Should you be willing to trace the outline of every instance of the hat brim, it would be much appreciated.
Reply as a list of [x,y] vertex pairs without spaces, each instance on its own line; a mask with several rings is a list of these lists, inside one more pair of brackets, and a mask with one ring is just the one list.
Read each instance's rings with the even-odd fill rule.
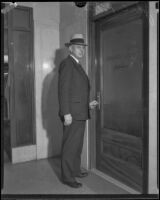
[[65,46],[68,47],[72,45],[76,45],[89,46],[87,44],[83,43],[65,43]]

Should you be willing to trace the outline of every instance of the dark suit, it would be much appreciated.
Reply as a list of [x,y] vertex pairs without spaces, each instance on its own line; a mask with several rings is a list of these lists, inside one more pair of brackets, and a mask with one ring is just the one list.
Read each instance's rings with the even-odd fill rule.
[[80,171],[80,166],[81,156],[85,126],[85,122],[89,117],[89,93],[90,89],[89,80],[86,74],[81,65],[76,62],[70,55],[65,59],[64,59],[60,65],[59,72],[59,80],[58,84],[59,100],[60,116],[62,117],[66,114],[72,114],[72,124],[68,126],[64,126],[63,140],[62,149],[62,177],[64,181],[73,181],[76,179],[74,178]]

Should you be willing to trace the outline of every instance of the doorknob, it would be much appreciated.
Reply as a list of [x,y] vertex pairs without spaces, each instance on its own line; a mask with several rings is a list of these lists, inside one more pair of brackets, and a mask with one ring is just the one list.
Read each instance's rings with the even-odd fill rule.
[[97,97],[98,107],[100,111],[101,105],[101,97],[100,92],[97,92]]

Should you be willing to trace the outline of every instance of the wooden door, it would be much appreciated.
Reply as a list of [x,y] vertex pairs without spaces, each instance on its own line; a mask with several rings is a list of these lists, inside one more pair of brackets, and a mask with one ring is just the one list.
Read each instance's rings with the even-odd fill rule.
[[12,148],[26,146],[35,144],[34,119],[34,73],[33,50],[33,17],[32,8],[18,6],[9,12],[9,35],[8,40],[9,38],[9,65],[10,99],[10,111],[11,133],[11,144]]
[[145,18],[142,7],[133,7],[114,14],[99,20],[95,21],[95,53],[97,62],[96,81],[96,88],[97,98],[100,104],[96,112],[96,168],[110,176],[139,191],[144,192],[144,181],[146,182],[147,159],[148,129],[147,127],[148,97],[147,89],[148,91],[147,56],[147,42],[145,40],[145,33],[147,37],[147,31],[145,32]]

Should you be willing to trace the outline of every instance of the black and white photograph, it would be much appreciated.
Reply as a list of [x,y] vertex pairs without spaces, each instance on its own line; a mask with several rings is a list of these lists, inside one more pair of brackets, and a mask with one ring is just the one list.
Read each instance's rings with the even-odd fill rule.
[[50,2],[1,2],[1,198],[5,200],[23,198],[28,200],[53,198],[62,199],[85,199],[89,198],[94,200],[119,198],[123,199],[132,198],[159,199],[159,80],[159,1],[102,1],[74,2]]

